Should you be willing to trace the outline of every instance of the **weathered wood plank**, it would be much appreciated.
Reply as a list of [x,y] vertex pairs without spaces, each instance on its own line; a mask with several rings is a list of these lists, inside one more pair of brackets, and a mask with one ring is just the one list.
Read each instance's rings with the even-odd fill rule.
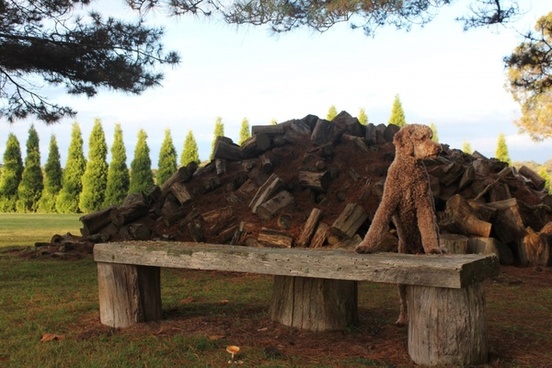
[[226,245],[189,243],[184,242],[132,242],[95,244],[94,257],[97,262],[129,264],[174,268],[228,271],[291,276],[407,284],[451,288],[462,288],[498,274],[499,264],[496,255],[413,255],[389,253],[359,254],[344,250],[325,250],[258,248]]

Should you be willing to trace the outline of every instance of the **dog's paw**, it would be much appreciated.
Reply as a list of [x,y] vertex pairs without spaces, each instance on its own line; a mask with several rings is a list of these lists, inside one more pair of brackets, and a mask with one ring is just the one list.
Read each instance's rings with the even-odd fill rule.
[[447,252],[447,250],[443,248],[432,248],[425,250],[425,253],[428,254],[446,254]]
[[355,247],[355,252],[359,253],[364,254],[374,253],[375,252],[373,248],[367,245],[361,243]]
[[408,318],[402,315],[400,315],[398,319],[395,323],[395,325],[399,327],[403,327],[407,325],[408,325]]

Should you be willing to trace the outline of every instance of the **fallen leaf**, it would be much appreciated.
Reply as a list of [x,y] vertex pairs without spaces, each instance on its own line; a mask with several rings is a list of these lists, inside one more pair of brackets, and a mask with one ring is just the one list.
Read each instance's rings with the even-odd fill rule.
[[188,298],[181,299],[180,302],[182,304],[186,304],[191,303],[195,301],[195,298],[191,297],[186,297]]
[[47,342],[57,340],[63,340],[65,336],[64,335],[60,335],[54,334],[44,333],[41,337],[41,342]]
[[222,305],[227,304],[229,303],[229,300],[227,299],[223,299],[220,301]]
[[209,335],[209,340],[213,341],[218,340],[225,338],[225,336],[223,335],[211,335],[210,337]]

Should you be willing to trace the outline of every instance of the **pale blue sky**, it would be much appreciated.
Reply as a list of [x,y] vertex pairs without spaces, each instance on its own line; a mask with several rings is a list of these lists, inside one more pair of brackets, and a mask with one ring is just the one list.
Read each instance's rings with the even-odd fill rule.
[[[50,134],[56,135],[64,164],[70,138],[71,124],[76,120],[82,129],[86,156],[89,133],[95,118],[101,119],[109,146],[112,141],[114,123],[122,124],[129,163],[132,158],[138,130],[142,128],[147,132],[153,167],[157,166],[159,148],[166,128],[170,129],[177,152],[181,153],[187,132],[192,130],[199,146],[201,159],[207,159],[210,153],[216,116],[222,117],[226,136],[237,141],[243,117],[252,125],[268,124],[273,118],[280,122],[313,114],[323,118],[332,104],[354,116],[364,107],[372,124],[387,123],[395,94],[399,94],[408,123],[435,123],[441,142],[459,149],[466,140],[476,150],[489,157],[494,156],[498,135],[504,132],[512,161],[532,160],[541,163],[552,158],[552,140],[536,143],[518,133],[513,121],[519,116],[519,107],[504,89],[505,72],[502,60],[521,40],[515,29],[501,27],[485,28],[464,32],[460,23],[454,21],[455,17],[465,14],[470,1],[461,0],[452,7],[443,8],[434,21],[423,28],[415,27],[409,32],[396,30],[390,27],[379,29],[374,37],[366,37],[361,30],[351,30],[347,24],[339,25],[322,34],[305,29],[274,36],[266,28],[229,26],[219,21],[192,17],[166,18],[160,13],[150,14],[151,22],[166,27],[166,50],[178,50],[183,62],[175,68],[166,68],[163,86],[135,96],[104,91],[92,99],[67,96],[60,90],[52,90],[48,95],[54,103],[68,104],[80,112],[75,119],[67,119],[53,126],[34,122],[40,135],[42,160],[46,160]],[[532,28],[537,18],[552,10],[543,0],[522,0],[521,5],[526,13],[514,26],[522,33]],[[33,120],[9,124],[0,120],[0,154],[4,153],[8,132],[15,132],[24,148],[29,127]],[[104,14],[120,14],[121,4],[100,0],[96,7]]]

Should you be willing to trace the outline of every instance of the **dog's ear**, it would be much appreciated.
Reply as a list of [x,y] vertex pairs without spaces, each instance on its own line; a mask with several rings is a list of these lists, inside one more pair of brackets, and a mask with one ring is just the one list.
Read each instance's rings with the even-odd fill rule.
[[406,128],[408,127],[404,127],[395,134],[393,138],[393,142],[395,146],[397,151],[401,151],[404,154],[410,155],[414,155],[414,146],[411,138],[409,129]]

